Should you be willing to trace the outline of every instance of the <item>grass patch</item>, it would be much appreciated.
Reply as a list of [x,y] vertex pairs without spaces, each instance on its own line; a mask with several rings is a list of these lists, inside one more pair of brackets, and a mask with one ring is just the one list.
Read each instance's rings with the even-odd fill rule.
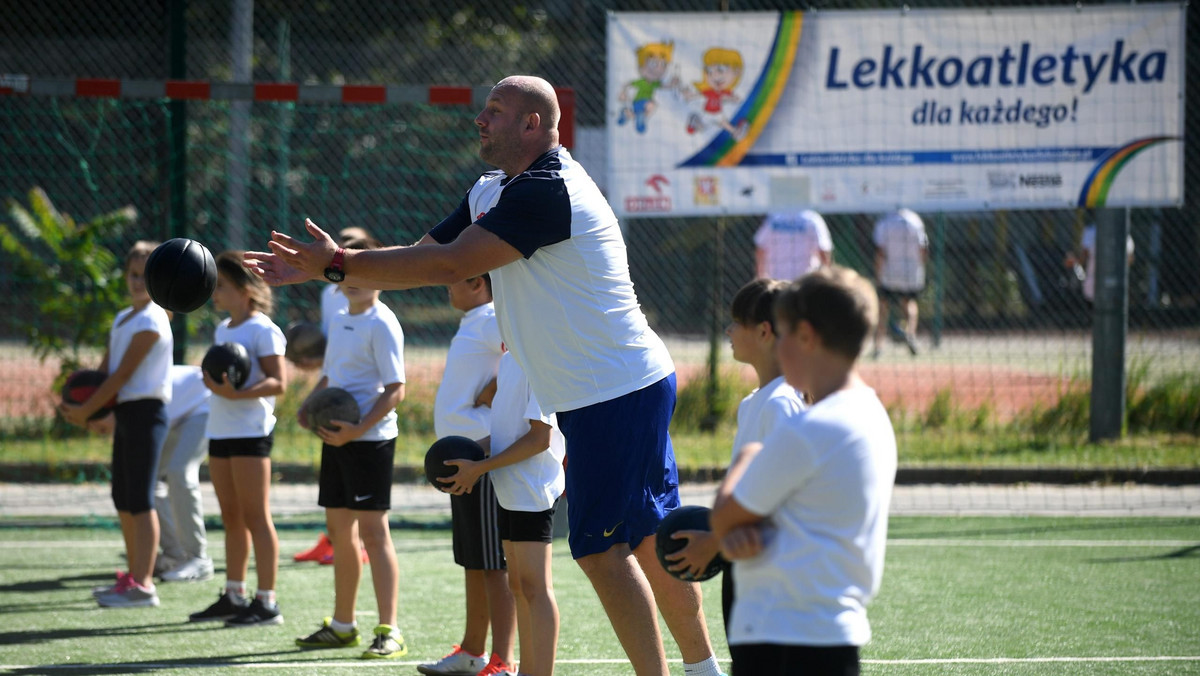
[[[899,517],[892,519],[882,591],[869,609],[875,638],[863,649],[864,673],[1049,676],[1063,673],[1118,674],[1191,673],[1195,662],[1138,662],[1138,658],[1196,655],[1200,639],[1200,588],[1194,582],[1200,547],[1179,544],[1200,542],[1200,519],[1122,518],[1071,518]],[[161,585],[162,606],[154,609],[102,610],[90,598],[87,589],[110,579],[121,549],[117,531],[80,528],[0,528],[0,606],[11,629],[0,634],[0,668],[22,673],[189,673],[198,668],[228,674],[254,665],[271,674],[362,673],[357,649],[299,652],[291,640],[314,629],[332,609],[332,572],[328,567],[292,563],[289,555],[310,545],[317,531],[281,529],[281,564],[277,590],[287,624],[242,631],[186,623],[186,614],[210,603],[218,583]],[[462,637],[462,571],[452,563],[448,530],[402,530],[394,532],[401,572],[399,622],[411,653],[387,668],[411,674],[416,663],[437,659]],[[562,623],[556,672],[571,676],[614,676],[631,672],[594,592],[560,540],[555,543],[552,567]],[[704,609],[717,657],[728,658],[719,611],[719,583],[704,584]],[[369,629],[377,621],[368,566],[359,590],[358,622]],[[997,658],[1031,660],[1008,665],[935,662],[939,660],[987,660]],[[682,674],[678,649],[668,635],[665,641],[674,674]],[[220,575],[224,562],[218,537],[212,547]],[[1115,663],[1085,661],[1089,657],[1130,659]],[[1083,657],[1077,662],[1034,661]]]

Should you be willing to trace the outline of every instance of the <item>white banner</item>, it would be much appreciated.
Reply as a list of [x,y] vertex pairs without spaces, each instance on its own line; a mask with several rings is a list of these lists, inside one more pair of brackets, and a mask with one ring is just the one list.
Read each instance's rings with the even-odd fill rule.
[[752,214],[803,205],[825,212],[879,211],[904,206],[919,210],[955,210],[1180,205],[1183,197],[1185,7],[1175,4],[1050,8],[694,14],[609,13],[607,44],[607,117],[610,201],[619,213],[634,216]]

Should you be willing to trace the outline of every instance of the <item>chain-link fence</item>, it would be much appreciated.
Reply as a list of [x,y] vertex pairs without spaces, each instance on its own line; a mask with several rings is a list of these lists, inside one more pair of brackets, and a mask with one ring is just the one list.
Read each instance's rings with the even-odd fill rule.
[[[360,224],[387,243],[411,243],[453,208],[478,172],[472,105],[355,105],[0,96],[0,195],[29,207],[27,192],[39,186],[59,209],[82,221],[132,205],[138,221],[93,242],[121,255],[134,239],[189,235],[213,247],[262,247],[271,229],[296,232],[306,216],[331,229]],[[49,0],[10,9],[0,27],[0,72],[47,78],[183,79],[331,84],[489,85],[508,73],[536,73],[576,93],[577,156],[602,179],[605,113],[605,13],[609,11],[733,11],[797,9],[782,2],[590,2],[570,0],[488,6],[458,1],[389,3],[262,0],[97,3]],[[929,285],[920,298],[919,355],[891,341],[866,368],[886,401],[915,428],[935,427],[946,411],[969,412],[984,429],[1052,409],[1070,392],[1085,392],[1091,371],[1091,314],[1068,256],[1077,250],[1089,215],[1080,210],[922,213],[930,239]],[[711,346],[730,364],[721,332],[730,297],[754,275],[756,216],[714,219],[628,219],[623,222],[634,280],[652,325],[670,341],[683,381],[707,371]],[[1142,389],[1178,377],[1194,385],[1200,356],[1200,210],[1194,183],[1188,182],[1183,209],[1132,209],[1128,217],[1135,251],[1129,271],[1130,385]],[[42,376],[23,344],[39,311],[10,257],[0,269],[0,391],[0,438],[22,427],[24,416],[47,413]],[[458,321],[439,288],[384,295],[400,316],[410,345],[445,346]],[[874,214],[827,215],[837,263],[872,272]],[[277,323],[316,316],[318,287],[311,285],[280,290]],[[1186,176],[1196,175],[1200,132],[1194,106],[1187,105]],[[1189,44],[1187,83],[1189,104],[1200,89],[1200,46]],[[901,8],[900,2],[821,2],[807,10]],[[204,347],[213,318],[201,311],[189,322],[193,345]],[[920,7],[963,7],[963,2],[920,3]],[[173,210],[171,199],[186,194],[186,210]],[[63,294],[81,280],[61,280]]]

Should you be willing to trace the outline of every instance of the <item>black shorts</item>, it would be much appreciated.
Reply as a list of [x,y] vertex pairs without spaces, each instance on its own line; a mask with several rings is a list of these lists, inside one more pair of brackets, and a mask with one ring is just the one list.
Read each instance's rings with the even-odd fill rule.
[[111,497],[117,511],[138,514],[146,512],[153,508],[158,465],[163,444],[169,431],[165,403],[158,399],[143,399],[120,403],[114,409],[115,425],[112,449],[112,474]]
[[905,302],[911,300],[917,300],[918,296],[924,291],[924,287],[916,290],[893,290],[879,285],[878,292],[879,299],[881,303],[894,303]]
[[451,495],[453,553],[455,562],[468,570],[506,570],[506,562],[500,540],[497,524],[497,515],[499,508],[489,476],[485,473],[470,494]]
[[553,543],[553,518],[556,507],[540,512],[511,511],[500,506],[498,520],[498,527],[501,540],[513,542],[530,542]]
[[394,457],[396,438],[379,441],[354,441],[339,447],[322,444],[318,504],[326,508],[343,508],[359,511],[385,511],[389,509],[392,486]]
[[859,649],[855,646],[812,646],[769,644],[743,644],[729,646],[733,664],[730,676],[791,676],[797,674],[818,674],[824,676],[860,676]]
[[254,457],[269,458],[273,445],[273,433],[263,437],[216,439],[209,439],[209,458]]

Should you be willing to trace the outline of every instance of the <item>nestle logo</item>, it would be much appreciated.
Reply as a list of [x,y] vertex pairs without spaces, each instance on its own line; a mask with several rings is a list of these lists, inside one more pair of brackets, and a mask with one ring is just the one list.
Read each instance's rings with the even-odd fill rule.
[[989,187],[994,189],[1011,188],[1016,187],[1016,174],[1008,172],[990,171],[987,176]]
[[1062,178],[1060,174],[1032,174],[1028,175],[1020,175],[1019,182],[1022,187],[1042,188],[1059,187],[1062,185]]

